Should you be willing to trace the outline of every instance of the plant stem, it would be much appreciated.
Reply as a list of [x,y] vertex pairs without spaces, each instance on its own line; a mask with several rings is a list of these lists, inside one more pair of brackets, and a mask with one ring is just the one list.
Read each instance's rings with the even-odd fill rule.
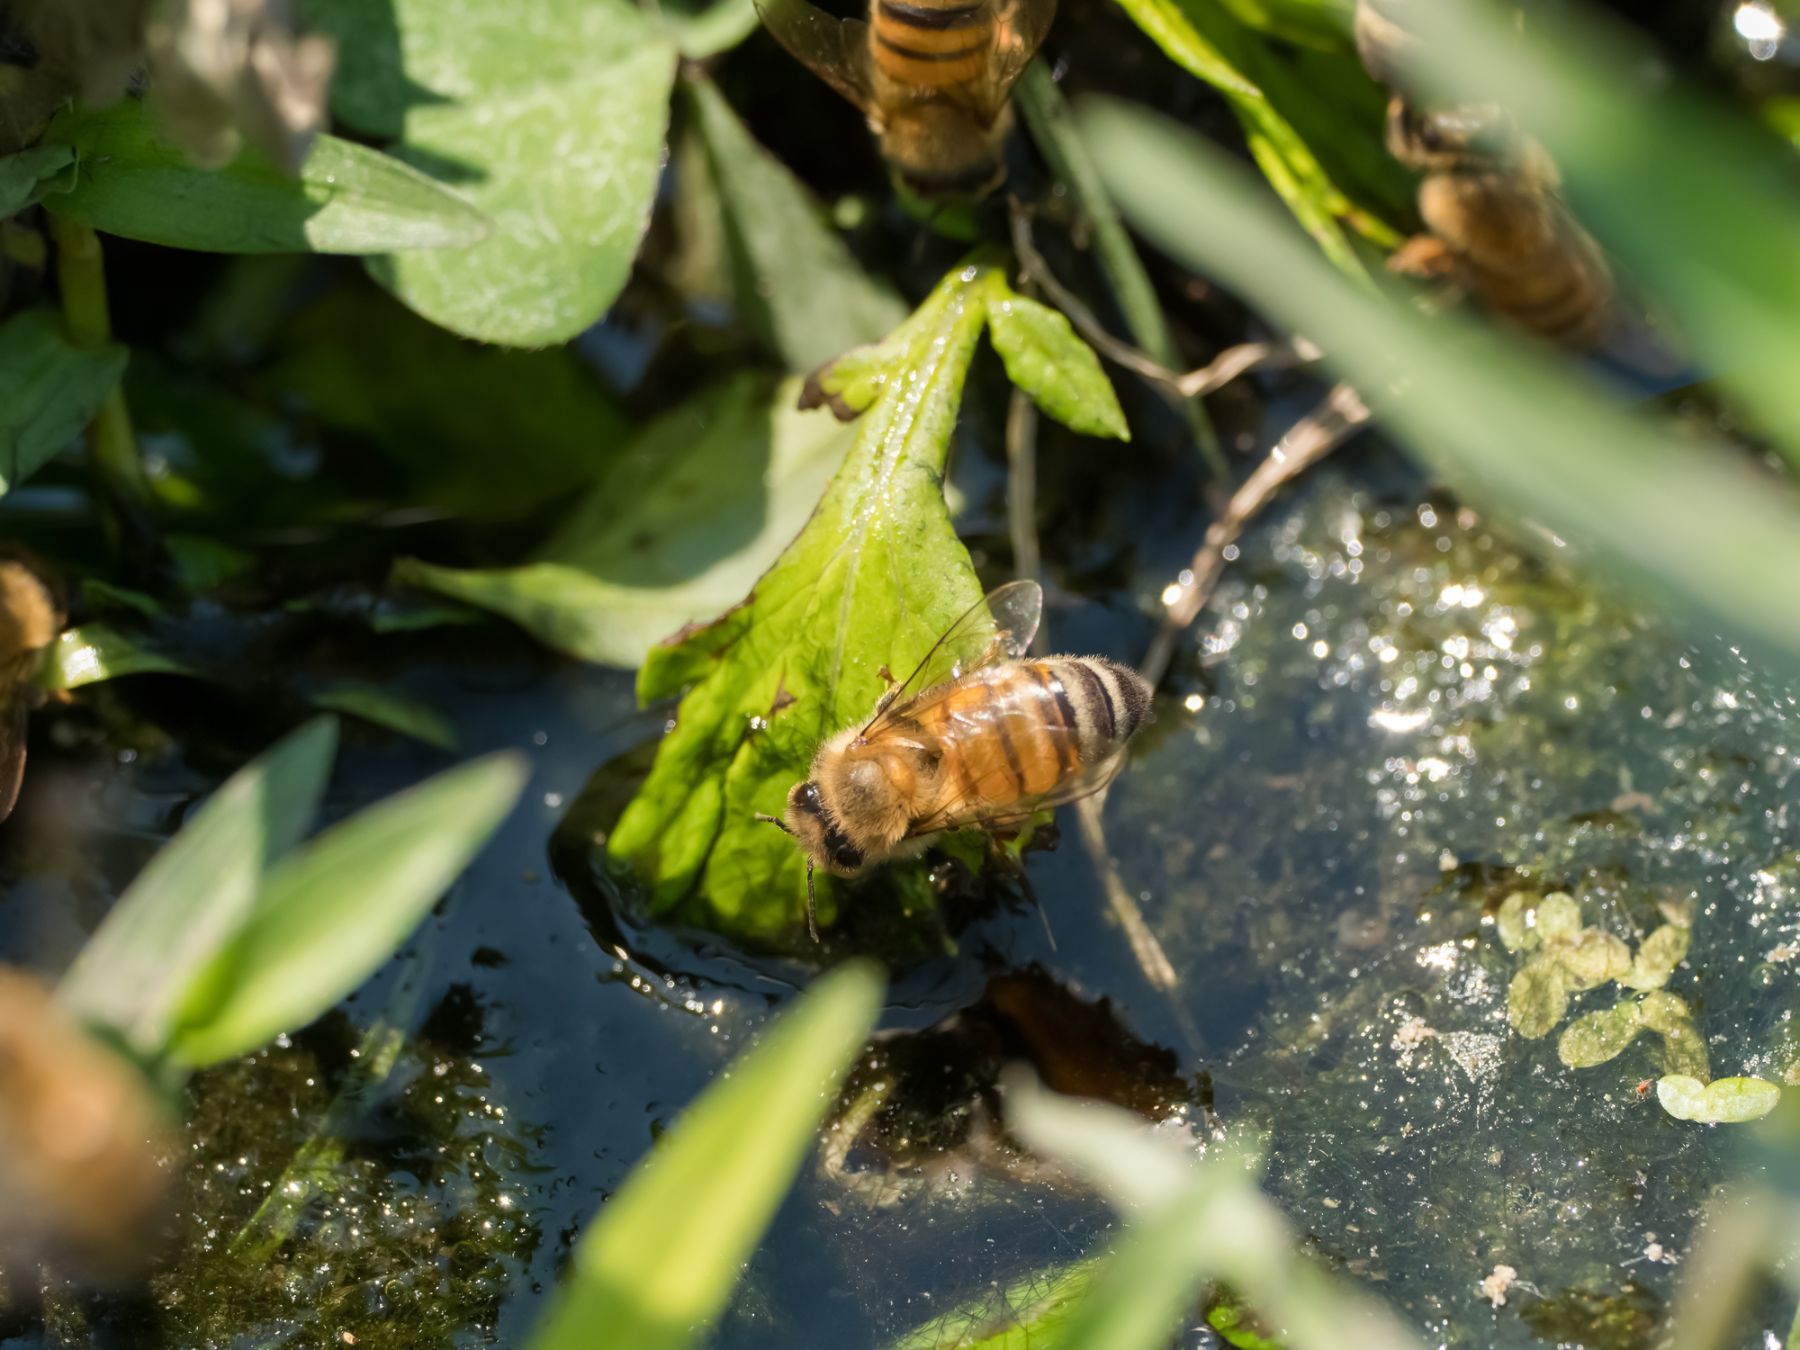
[[[152,495],[139,457],[130,414],[122,389],[115,389],[102,405],[86,433],[90,466],[103,494],[119,514],[128,532],[141,540],[152,537],[149,522]],[[57,268],[65,323],[71,339],[80,346],[99,347],[111,342],[112,334],[101,243],[95,231],[85,224],[51,212],[48,217],[57,252]]]

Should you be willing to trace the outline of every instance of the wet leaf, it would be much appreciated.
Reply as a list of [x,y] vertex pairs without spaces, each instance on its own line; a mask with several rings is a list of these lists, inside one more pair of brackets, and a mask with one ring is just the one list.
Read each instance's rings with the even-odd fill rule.
[[1129,441],[1130,433],[1114,391],[1093,350],[1077,336],[1067,318],[1058,311],[1016,293],[996,273],[986,295],[989,334],[1013,384],[1026,392],[1043,412],[1081,434]]
[[1620,983],[1630,988],[1643,991],[1656,990],[1666,984],[1687,952],[1692,931],[1686,925],[1666,924],[1657,928],[1646,938],[1633,958],[1628,971],[1617,977]]
[[472,761],[365,809],[270,866],[237,930],[184,989],[167,1051],[172,1060],[197,1069],[248,1052],[280,1033],[306,1024],[351,992],[392,955],[510,811],[524,785],[526,768],[521,756],[500,753]]
[[1659,1034],[1663,1040],[1662,1059],[1665,1074],[1684,1075],[1705,1081],[1711,1077],[1706,1043],[1694,1023],[1691,1011],[1684,1000],[1663,991],[1653,991],[1640,1000],[1641,1017],[1645,1026]]
[[201,672],[161,650],[140,635],[128,633],[100,620],[64,631],[52,647],[40,680],[45,688],[66,690],[130,675],[163,673],[199,677]]
[[1757,1119],[1768,1114],[1779,1102],[1782,1090],[1774,1084],[1755,1077],[1724,1078],[1705,1085],[1692,1075],[1672,1074],[1657,1080],[1658,1100],[1669,1114],[1677,1119],[1706,1123],[1739,1123]]
[[428,250],[465,247],[488,235],[490,226],[482,212],[410,166],[362,145],[328,136],[316,138],[296,177],[285,173],[250,146],[218,171],[196,168],[179,148],[162,137],[142,104],[128,99],[104,111],[71,110],[61,114],[49,133],[50,142],[72,146],[79,158],[70,190],[46,195],[45,208],[113,235],[188,249],[235,253],[303,252],[369,254],[397,248]]
[[311,689],[308,696],[311,703],[320,709],[344,713],[446,751],[457,749],[458,738],[455,726],[441,710],[429,702],[371,682],[343,681]]
[[109,394],[117,387],[128,358],[122,346],[81,347],[69,340],[59,315],[49,309],[32,309],[16,314],[0,325],[0,496],[14,489],[72,441],[87,426]]
[[602,1328],[605,1342],[638,1350],[676,1350],[695,1345],[725,1308],[746,1263],[791,1185],[848,1068],[873,1026],[881,1004],[882,978],[873,966],[854,962],[822,978],[771,1026],[760,1042],[694,1102],[634,1169],[577,1244],[566,1277],[537,1333],[529,1341],[530,1350],[589,1350]]
[[1600,929],[1591,927],[1581,930],[1573,939],[1554,943],[1554,952],[1548,945],[1544,950],[1561,964],[1568,978],[1571,991],[1586,991],[1618,979],[1630,969],[1632,960],[1630,950],[1621,939]]
[[1557,892],[1546,896],[1536,905],[1533,917],[1528,919],[1534,926],[1541,943],[1574,940],[1581,931],[1579,903],[1566,893]]
[[74,161],[74,151],[66,145],[37,145],[0,158],[0,219],[5,219],[36,200],[43,184],[55,177]]
[[266,865],[297,842],[312,822],[337,746],[334,720],[327,717],[306,724],[227,780],[140,872],[79,954],[58,989],[58,997],[76,1017],[113,1028],[139,1053],[154,1058],[165,1050],[176,1006],[195,977],[238,928],[252,905]]
[[710,80],[696,74],[683,82],[707,156],[725,226],[738,311],[794,371],[806,371],[851,348],[883,336],[906,318],[906,309],[890,290],[870,279],[823,216],[823,210],[791,172],[756,142]]
[[1537,947],[1539,935],[1528,920],[1529,911],[1537,902],[1538,897],[1521,892],[1513,892],[1504,899],[1495,915],[1496,929],[1502,943],[1509,952],[1518,952]]
[[1516,973],[1508,989],[1508,1021],[1521,1036],[1534,1039],[1547,1035],[1558,1023],[1566,1011],[1569,998],[1567,977],[1560,963],[1543,955],[1535,957]]
[[395,139],[391,153],[449,186],[497,223],[492,235],[472,247],[442,252],[396,252],[369,262],[370,274],[425,318],[466,336],[519,347],[567,341],[602,317],[628,277],[660,175],[676,49],[626,0],[525,0],[509,6],[445,5],[439,0],[400,0],[375,6],[356,0],[306,0],[309,22],[338,38],[341,63],[330,94],[336,116],[371,137]]
[[1586,1014],[1572,1022],[1558,1039],[1558,1056],[1570,1068],[1587,1068],[1608,1062],[1624,1051],[1643,1029],[1641,1011],[1636,1000],[1625,1000],[1611,1008]]
[[947,626],[979,598],[982,590],[944,506],[942,476],[964,377],[985,318],[984,292],[992,272],[975,266],[951,273],[909,322],[905,360],[855,427],[855,445],[803,530],[738,607],[652,651],[639,676],[639,695],[647,703],[689,687],[647,780],[607,841],[612,857],[629,863],[652,885],[654,907],[666,911],[702,883],[708,921],[730,931],[767,937],[794,930],[805,900],[804,864],[792,841],[753,815],[781,810],[787,790],[803,777],[820,740],[869,711],[884,687],[878,669],[911,670]]
[[888,1346],[886,1350],[1027,1350],[1053,1342],[1092,1283],[1093,1274],[1104,1258],[1088,1258],[1066,1265],[1037,1271],[956,1308],[920,1326]]
[[1692,1014],[1686,1002],[1677,996],[1659,991],[1648,994],[1639,1001],[1644,1025],[1652,1030],[1661,1032],[1692,1027]]
[[802,414],[794,410],[797,385],[747,375],[702,393],[646,429],[595,484],[532,563],[504,569],[458,570],[406,559],[396,565],[393,578],[505,615],[548,645],[580,658],[629,668],[639,666],[652,646],[686,623],[715,615],[737,601],[802,528],[855,434],[824,413]]

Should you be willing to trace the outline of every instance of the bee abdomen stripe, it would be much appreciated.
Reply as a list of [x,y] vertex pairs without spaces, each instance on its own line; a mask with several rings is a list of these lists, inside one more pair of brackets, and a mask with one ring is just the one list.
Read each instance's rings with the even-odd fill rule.
[[986,5],[979,0],[975,3],[938,7],[929,5],[906,3],[901,0],[879,0],[878,11],[880,17],[891,22],[923,29],[942,30],[975,26],[983,23],[986,13]]
[[1144,722],[1150,706],[1150,686],[1134,671],[1103,660],[1091,662],[1096,676],[1107,690],[1109,707],[1113,710],[1118,740],[1129,740]]
[[939,63],[966,60],[985,52],[989,44],[985,34],[979,35],[976,40],[963,47],[945,50],[923,50],[894,41],[884,33],[877,31],[876,38],[880,45],[898,57],[913,61]]
[[1049,738],[1061,772],[1070,772],[1079,765],[1082,755],[1083,728],[1073,703],[1053,664],[1038,662],[1024,667],[1049,695],[1055,708],[1058,724],[1070,736]]

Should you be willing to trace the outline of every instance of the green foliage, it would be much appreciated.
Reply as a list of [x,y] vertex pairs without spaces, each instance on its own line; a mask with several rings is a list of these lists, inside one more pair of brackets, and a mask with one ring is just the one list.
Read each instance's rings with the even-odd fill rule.
[[1757,1119],[1770,1113],[1779,1102],[1781,1091],[1776,1085],[1754,1077],[1739,1077],[1720,1079],[1707,1084],[1686,1075],[1667,1075],[1657,1081],[1658,1100],[1666,1111],[1677,1119],[1706,1123],[1740,1123]]
[[759,376],[743,376],[701,393],[653,424],[608,466],[531,563],[500,569],[451,569],[404,558],[395,565],[394,578],[505,615],[549,646],[582,659],[630,668],[639,665],[653,646],[682,625],[717,614],[740,598],[802,527],[855,434],[826,414],[796,411],[797,380],[779,384]]
[[516,755],[504,754],[479,758],[368,808],[268,866],[247,919],[188,982],[177,1009],[167,1053],[176,1063],[199,1068],[246,1053],[280,1033],[306,1023],[357,987],[392,955],[510,810],[525,782],[525,767]]
[[347,714],[406,736],[441,750],[454,751],[459,744],[455,726],[440,710],[428,703],[371,681],[336,680],[309,690],[309,702],[320,709]]
[[40,678],[45,689],[69,690],[111,679],[140,674],[175,674],[199,677],[200,672],[174,656],[160,650],[151,641],[101,620],[65,630],[54,644]]
[[872,281],[823,218],[819,206],[789,170],[758,145],[711,82],[695,74],[682,84],[705,150],[729,249],[730,273],[738,312],[794,371],[806,371],[851,348],[883,336],[905,317],[905,309],[889,289]]
[[[646,703],[683,694],[674,728],[659,746],[653,771],[607,841],[611,857],[631,865],[651,886],[653,908],[665,912],[699,888],[707,922],[726,931],[767,940],[790,930],[803,907],[805,863],[791,841],[754,818],[757,811],[777,813],[824,738],[870,711],[883,688],[878,670],[911,671],[946,627],[980,597],[980,588],[943,503],[942,477],[966,369],[992,308],[1020,302],[997,269],[979,263],[956,269],[897,331],[877,347],[849,354],[851,407],[865,407],[854,445],[805,528],[744,599],[713,622],[684,632],[652,651],[639,676],[639,697]],[[1103,426],[1117,410],[1093,357],[1069,332],[1041,324],[1030,335],[1066,371],[1092,371],[1069,400],[1040,385],[1049,413]]]
[[873,1026],[881,1005],[882,981],[875,968],[857,962],[840,968],[816,982],[747,1055],[690,1106],[615,1194],[575,1248],[571,1268],[546,1319],[530,1343],[533,1350],[578,1350],[602,1341],[641,1350],[673,1350],[694,1345],[723,1310],[742,1269],[791,1183],[852,1060]]
[[0,496],[28,478],[78,435],[119,383],[128,357],[123,346],[78,346],[70,340],[58,315],[46,309],[29,309],[0,323]]
[[1066,1266],[1035,1272],[998,1291],[995,1297],[979,1299],[931,1320],[893,1343],[887,1350],[1031,1350],[1053,1336],[1079,1305],[1092,1282],[1094,1272],[1105,1258],[1087,1258]]
[[143,103],[128,99],[107,110],[69,110],[60,115],[49,132],[50,144],[72,147],[78,159],[67,190],[47,193],[45,208],[106,233],[175,247],[234,253],[307,252],[365,254],[400,248],[425,250],[466,247],[488,235],[489,223],[481,212],[404,163],[363,146],[328,136],[319,137],[294,177],[248,147],[231,164],[214,171],[190,165],[183,150],[162,136]]
[[0,220],[9,217],[38,198],[44,186],[74,162],[75,154],[70,146],[45,144],[32,147],[0,158]]
[[311,0],[303,7],[309,22],[338,38],[341,63],[330,94],[335,115],[369,137],[393,139],[392,154],[451,187],[495,223],[491,236],[472,247],[444,252],[396,251],[369,263],[372,275],[418,313],[462,335],[508,345],[535,346],[567,340],[600,319],[623,286],[645,229],[661,166],[677,52],[637,9],[621,0],[527,0],[508,7],[405,0],[377,5],[358,0]]
[[1013,384],[1025,391],[1042,410],[1077,432],[1093,436],[1129,441],[1130,432],[1115,394],[1092,349],[1076,336],[1068,319],[1058,311],[1018,294],[992,287],[987,298],[988,332]]
[[1096,101],[1084,123],[1109,186],[1127,214],[1164,248],[1190,265],[1224,279],[1282,323],[1318,341],[1332,366],[1365,390],[1383,390],[1404,377],[1406,395],[1377,400],[1386,423],[1421,459],[1440,470],[1471,499],[1526,513],[1591,551],[1594,560],[1632,581],[1653,602],[1680,601],[1683,616],[1708,635],[1721,627],[1800,663],[1800,537],[1791,507],[1726,448],[1700,445],[1641,414],[1623,411],[1591,381],[1559,368],[1541,352],[1451,314],[1427,319],[1407,306],[1348,283],[1288,226],[1237,168],[1204,142],[1156,116]]

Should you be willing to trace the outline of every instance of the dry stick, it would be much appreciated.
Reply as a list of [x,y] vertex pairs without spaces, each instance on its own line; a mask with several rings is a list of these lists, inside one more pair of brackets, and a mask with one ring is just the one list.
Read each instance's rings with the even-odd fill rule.
[[1317,408],[1290,428],[1265,459],[1232,496],[1224,512],[1210,526],[1139,669],[1153,686],[1161,682],[1179,639],[1209,599],[1222,573],[1226,552],[1287,482],[1324,458],[1372,416],[1359,394],[1346,382],[1335,386]]
[[[1007,516],[1015,574],[1019,579],[1039,580],[1041,558],[1036,520],[1036,470],[1037,410],[1029,395],[1015,386],[1011,394],[1006,425],[1005,442],[1008,466]],[[1033,650],[1040,650],[1040,643],[1034,637]]]

